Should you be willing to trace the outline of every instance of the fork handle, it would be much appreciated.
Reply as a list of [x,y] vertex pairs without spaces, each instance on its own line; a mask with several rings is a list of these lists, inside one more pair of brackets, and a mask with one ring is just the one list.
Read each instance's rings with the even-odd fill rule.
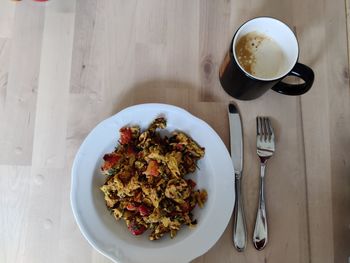
[[254,232],[253,237],[253,241],[254,245],[257,250],[262,250],[266,246],[268,239],[267,223],[266,212],[265,204],[264,189],[264,180],[265,174],[266,162],[262,162],[260,166],[260,183],[259,198],[259,202],[256,220]]
[[245,220],[244,213],[242,197],[241,190],[241,176],[236,176],[235,182],[236,194],[235,204],[234,215],[233,238],[234,246],[240,252],[244,251],[244,250],[246,246],[247,237]]

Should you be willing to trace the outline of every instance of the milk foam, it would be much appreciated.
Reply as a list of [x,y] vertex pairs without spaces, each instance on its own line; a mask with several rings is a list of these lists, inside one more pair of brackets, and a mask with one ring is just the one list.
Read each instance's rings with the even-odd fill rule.
[[241,66],[246,71],[250,74],[256,77],[261,78],[268,79],[272,79],[280,75],[285,72],[288,66],[287,58],[279,44],[271,38],[259,32],[254,31],[244,35],[238,40],[235,50],[238,61]]

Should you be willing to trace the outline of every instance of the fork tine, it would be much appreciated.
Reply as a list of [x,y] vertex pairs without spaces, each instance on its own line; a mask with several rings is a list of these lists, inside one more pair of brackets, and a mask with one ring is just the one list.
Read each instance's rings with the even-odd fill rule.
[[264,117],[264,121],[265,135],[265,141],[270,141],[271,137],[270,129],[268,128],[270,128],[269,125],[269,119],[268,117]]
[[262,139],[263,136],[263,128],[262,123],[262,119],[259,115],[258,119],[259,129],[259,134]]
[[268,118],[264,117],[263,118],[263,122],[262,120],[263,125],[264,135],[264,139],[265,143],[268,138],[269,132],[267,127],[267,123],[266,119]]
[[274,135],[274,131],[270,120],[271,119],[267,118],[268,123],[269,133],[271,136]]
[[261,135],[261,122],[260,117],[256,117],[256,121],[257,135]]
[[269,131],[269,140],[270,142],[273,135],[274,137],[274,133],[273,128],[271,124],[271,122],[269,118],[267,118],[267,124]]

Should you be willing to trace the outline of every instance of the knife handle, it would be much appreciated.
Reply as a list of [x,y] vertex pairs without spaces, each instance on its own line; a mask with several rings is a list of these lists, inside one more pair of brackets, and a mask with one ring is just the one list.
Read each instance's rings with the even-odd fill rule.
[[244,214],[243,204],[241,190],[241,176],[236,174],[235,185],[236,195],[235,202],[234,217],[233,236],[233,240],[235,248],[240,252],[244,251],[247,241],[247,236],[245,219]]

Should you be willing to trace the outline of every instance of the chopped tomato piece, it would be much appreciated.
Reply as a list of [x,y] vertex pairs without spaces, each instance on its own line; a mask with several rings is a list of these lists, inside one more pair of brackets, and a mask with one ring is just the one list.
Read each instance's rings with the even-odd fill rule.
[[121,157],[119,154],[115,153],[108,153],[110,154],[105,154],[103,158],[105,162],[103,164],[101,168],[103,172],[110,169],[117,164]]
[[184,145],[179,143],[177,144],[176,145],[176,149],[180,151],[182,151],[184,149]]
[[133,221],[129,223],[128,228],[130,232],[134,235],[140,235],[145,232],[146,228],[144,225],[137,224],[135,221]]
[[134,211],[138,210],[138,207],[136,206],[132,203],[128,203],[126,207],[126,209],[130,211]]
[[158,176],[159,174],[159,169],[158,171],[159,166],[157,162],[158,161],[152,160],[148,163],[148,165],[146,171],[144,173],[145,175]]
[[149,208],[143,205],[140,205],[138,208],[138,210],[141,216],[147,216],[151,214],[151,212]]
[[131,141],[132,137],[132,130],[129,128],[125,127],[120,129],[120,140],[119,140],[121,144],[127,144]]
[[119,154],[115,153],[108,153],[110,154],[105,154],[103,158],[104,160],[105,161],[115,163],[122,157]]

